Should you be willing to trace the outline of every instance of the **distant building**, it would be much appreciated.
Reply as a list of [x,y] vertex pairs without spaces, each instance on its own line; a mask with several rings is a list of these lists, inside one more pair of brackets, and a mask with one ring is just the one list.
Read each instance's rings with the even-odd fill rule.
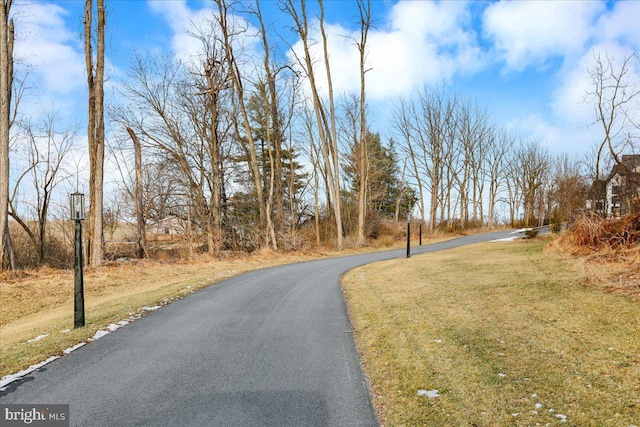
[[608,217],[617,217],[638,211],[640,207],[639,203],[640,199],[640,155],[623,155],[622,160],[620,165],[616,164],[605,179],[594,181],[590,190],[586,208]]
[[147,232],[153,240],[170,240],[181,235],[185,234],[186,228],[186,221],[183,219],[176,216],[169,216],[148,226]]

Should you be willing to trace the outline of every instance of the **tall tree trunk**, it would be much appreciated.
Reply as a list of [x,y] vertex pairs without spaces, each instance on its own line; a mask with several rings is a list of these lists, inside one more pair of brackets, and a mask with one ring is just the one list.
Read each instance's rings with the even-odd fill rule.
[[104,169],[104,92],[103,88],[104,74],[105,24],[105,13],[104,0],[97,0],[97,44],[96,61],[94,66],[92,43],[93,25],[93,0],[86,0],[85,5],[84,37],[85,47],[85,58],[89,96],[87,133],[88,137],[90,169],[89,188],[89,225],[87,259],[90,265],[95,266],[102,264],[104,239],[103,230],[103,203]]
[[360,149],[359,157],[360,183],[358,198],[358,216],[357,245],[362,246],[365,242],[365,227],[367,206],[368,170],[368,156],[367,149],[368,145],[366,124],[365,75],[366,44],[371,18],[371,5],[369,0],[358,0],[358,7],[360,14],[360,22],[361,26],[360,41],[357,45],[359,51],[360,67]]
[[318,86],[316,82],[312,56],[310,51],[307,14],[306,13],[306,4],[304,0],[299,1],[301,10],[298,14],[294,0],[287,0],[285,4],[286,11],[294,19],[297,31],[303,44],[304,54],[304,59],[298,58],[300,64],[303,68],[309,81],[319,135],[321,141],[325,172],[324,177],[328,186],[327,196],[328,204],[332,204],[332,209],[336,225],[336,244],[339,250],[343,248],[343,233],[340,188],[340,180],[337,143],[337,136],[333,92],[326,33],[324,27],[324,10],[322,1],[318,0],[320,12],[319,23],[322,36],[325,66],[327,77],[329,100],[329,118],[318,91]]
[[135,161],[135,173],[136,177],[135,190],[135,204],[137,229],[138,251],[138,258],[148,258],[146,235],[146,228],[143,205],[143,186],[142,163],[141,144],[137,136],[130,127],[126,127],[126,130],[130,136],[134,147]]
[[8,259],[10,268],[15,269],[15,263],[10,261],[13,259],[8,223],[9,183],[9,144],[11,92],[13,73],[13,20],[9,21],[9,16],[12,0],[3,0],[0,4],[0,126],[0,271],[4,268],[5,254]]
[[[219,13],[217,18],[221,29],[226,56],[226,60],[230,68],[230,74],[237,101],[235,108],[239,108],[240,115],[245,132],[246,145],[246,151],[248,155],[248,164],[249,168],[255,188],[258,203],[261,228],[264,233],[264,242],[268,245],[272,236],[270,232],[272,224],[266,213],[266,206],[267,202],[264,197],[260,169],[256,153],[256,148],[250,122],[245,103],[243,80],[237,60],[233,48],[233,41],[231,40],[233,29],[229,27],[229,23],[227,20],[228,6],[225,0],[216,0]],[[239,126],[236,122],[235,126],[238,139],[242,141],[239,131]]]
[[327,38],[324,26],[324,9],[322,0],[318,0],[320,11],[320,17],[319,21],[323,44],[324,59],[327,78],[329,102],[331,127],[330,137],[328,140],[328,146],[333,166],[333,173],[329,177],[334,176],[329,180],[333,188],[334,197],[334,213],[336,224],[337,247],[340,251],[343,247],[343,235],[342,214],[340,188],[340,175],[339,160],[337,142],[337,133],[335,107],[331,72],[327,42]]
[[212,195],[209,224],[210,236],[209,253],[211,254],[220,252],[222,241],[222,189],[221,169],[220,143],[218,135],[218,102],[219,90],[213,80],[214,68],[216,65],[214,60],[210,60],[205,71],[205,75],[207,82],[209,99],[208,106],[211,116],[210,131],[210,135],[208,139],[209,155],[211,165]]

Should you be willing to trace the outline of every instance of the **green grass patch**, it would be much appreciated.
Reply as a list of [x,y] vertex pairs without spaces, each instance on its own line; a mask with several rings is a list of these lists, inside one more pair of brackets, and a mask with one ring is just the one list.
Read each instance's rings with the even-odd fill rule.
[[[576,269],[556,254],[544,251],[545,241],[489,243],[369,265],[352,271],[342,279],[360,352],[370,381],[379,418],[387,426],[528,426],[543,425],[610,426],[635,426],[640,424],[640,308],[637,301],[581,286]],[[438,390],[440,397],[432,398],[417,394],[419,390]]]

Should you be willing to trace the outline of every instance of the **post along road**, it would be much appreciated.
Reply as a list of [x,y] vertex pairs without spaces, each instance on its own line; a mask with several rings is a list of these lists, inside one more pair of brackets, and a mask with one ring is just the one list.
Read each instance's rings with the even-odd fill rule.
[[[340,276],[354,267],[373,262],[406,256],[405,249],[385,252],[314,261],[277,267],[249,273],[218,283],[173,303],[46,366],[9,385],[0,395],[0,404],[70,404],[70,422],[72,426],[297,426],[379,426],[372,406],[366,379],[360,364],[345,303],[339,282]],[[412,248],[412,255],[447,249],[479,242],[508,237],[511,232],[497,232],[465,237],[435,244]]]

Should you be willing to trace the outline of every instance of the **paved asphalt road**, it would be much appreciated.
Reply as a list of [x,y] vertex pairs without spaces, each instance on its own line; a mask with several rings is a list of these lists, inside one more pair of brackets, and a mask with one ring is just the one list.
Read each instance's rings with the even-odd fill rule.
[[[386,252],[315,261],[257,271],[224,281],[171,304],[70,354],[11,384],[0,396],[0,403],[41,404],[69,403],[71,425],[85,427],[156,426],[379,426],[373,410],[367,385],[359,360],[338,278],[351,268],[367,263],[406,256],[405,249]],[[504,237],[508,231],[466,237],[432,245],[411,248],[413,255]]]

